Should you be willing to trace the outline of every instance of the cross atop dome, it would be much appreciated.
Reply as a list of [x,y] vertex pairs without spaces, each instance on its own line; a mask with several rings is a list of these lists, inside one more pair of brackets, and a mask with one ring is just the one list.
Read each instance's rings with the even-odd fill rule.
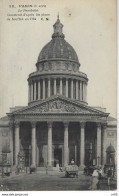
[[57,21],[56,22],[53,26],[54,30],[54,32],[52,36],[52,38],[58,37],[63,38],[64,38],[64,34],[62,32],[63,25],[60,21],[59,16],[59,12],[57,16]]

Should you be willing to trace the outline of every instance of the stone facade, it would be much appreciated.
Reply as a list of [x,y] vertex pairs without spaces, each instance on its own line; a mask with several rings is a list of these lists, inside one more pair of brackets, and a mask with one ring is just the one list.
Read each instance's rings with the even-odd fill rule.
[[[54,168],[58,165],[63,167],[70,163],[73,158],[80,169],[83,169],[85,165],[100,165],[111,164],[116,165],[116,156],[117,142],[116,144],[117,132],[116,119],[112,118],[104,109],[100,107],[96,108],[88,106],[87,99],[87,88],[88,80],[87,75],[79,71],[80,65],[77,55],[73,47],[65,41],[62,31],[63,26],[58,18],[54,26],[54,32],[52,36],[52,40],[44,47],[39,55],[36,65],[36,72],[31,73],[28,78],[29,93],[28,96],[28,106],[24,107],[16,107],[11,109],[7,116],[0,119],[0,153],[7,153],[7,160],[13,167],[18,165],[18,153],[22,150],[25,154],[26,166],[33,166],[39,168],[49,166]],[[0,162],[2,162],[2,158],[0,158]]]

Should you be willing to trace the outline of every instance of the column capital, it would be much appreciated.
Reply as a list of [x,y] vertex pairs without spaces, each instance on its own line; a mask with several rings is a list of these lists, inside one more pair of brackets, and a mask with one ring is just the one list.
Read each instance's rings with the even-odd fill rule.
[[14,124],[16,128],[19,128],[20,125],[20,121],[15,121]]
[[28,84],[31,85],[32,83],[31,79],[30,81],[29,79]]
[[9,124],[9,128],[12,129],[13,129],[13,127],[14,123],[10,121]]
[[96,124],[97,128],[101,128],[101,122],[96,122]]
[[48,128],[52,128],[52,124],[54,123],[49,121],[47,122]]
[[107,127],[107,123],[102,123],[102,129],[106,129]]
[[65,121],[63,123],[65,128],[68,128],[69,124],[69,122]]
[[32,121],[31,124],[32,128],[35,128],[36,126],[36,121]]
[[80,123],[80,127],[83,128],[85,128],[86,122],[85,121],[81,121]]

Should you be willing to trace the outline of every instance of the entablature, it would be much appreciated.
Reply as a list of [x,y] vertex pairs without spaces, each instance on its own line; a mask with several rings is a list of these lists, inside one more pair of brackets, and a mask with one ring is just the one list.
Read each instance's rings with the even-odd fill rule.
[[73,78],[71,79],[75,79],[83,81],[88,82],[88,80],[87,75],[81,72],[75,73],[76,72],[72,72],[66,71],[68,72],[60,71],[60,69],[57,73],[57,71],[49,72],[41,72],[43,73],[39,72],[34,72],[29,75],[28,81],[30,82],[32,80],[47,79],[52,78],[50,79],[56,78],[69,79]]

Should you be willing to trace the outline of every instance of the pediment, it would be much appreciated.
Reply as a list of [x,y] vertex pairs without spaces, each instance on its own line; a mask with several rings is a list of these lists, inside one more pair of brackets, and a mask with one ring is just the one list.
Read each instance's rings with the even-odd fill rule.
[[86,114],[98,114],[103,113],[97,110],[94,110],[94,109],[88,106],[86,106],[82,104],[69,100],[59,97],[55,97],[57,98],[52,99],[37,103],[36,105],[29,106],[22,110],[15,112],[15,113],[19,114],[23,113],[21,114],[32,114],[49,113],[69,113]]
[[34,108],[32,108],[31,107],[30,112],[47,113],[47,112],[51,113],[76,113],[89,112],[89,111],[82,109],[84,108],[79,107],[72,103],[67,102],[59,99],[51,101],[50,101],[38,106]]

